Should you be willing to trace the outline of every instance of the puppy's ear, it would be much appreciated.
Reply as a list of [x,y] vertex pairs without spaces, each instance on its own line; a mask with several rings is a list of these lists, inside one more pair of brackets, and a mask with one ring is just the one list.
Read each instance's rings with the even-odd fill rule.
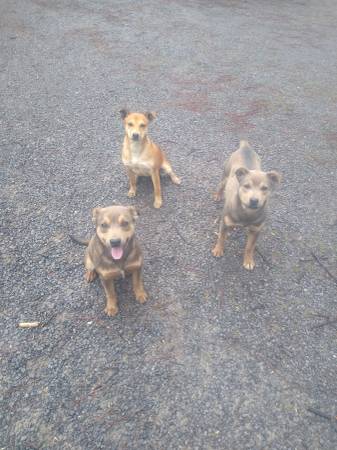
[[129,210],[134,221],[138,219],[137,218],[139,217],[139,214],[135,207],[131,206],[130,205]]
[[154,120],[157,116],[158,115],[154,112],[147,112],[144,114],[150,122]]
[[249,172],[245,167],[241,167],[236,170],[235,174],[239,182],[243,181],[242,180]]
[[271,172],[267,172],[267,176],[271,187],[273,188],[277,188],[275,187],[280,184],[281,180],[281,174],[275,171],[269,171]]
[[129,114],[129,111],[128,110],[124,108],[125,109],[121,109],[120,111],[120,115],[123,121]]
[[98,207],[97,207],[92,210],[92,221],[94,224],[95,226],[97,223],[97,219],[100,212],[102,208]]

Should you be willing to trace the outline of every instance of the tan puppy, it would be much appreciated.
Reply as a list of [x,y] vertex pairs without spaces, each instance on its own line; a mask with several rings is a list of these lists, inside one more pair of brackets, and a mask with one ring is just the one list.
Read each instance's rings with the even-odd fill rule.
[[85,278],[89,282],[93,281],[98,274],[105,291],[107,300],[105,311],[109,316],[115,316],[118,312],[118,305],[114,285],[114,280],[131,273],[134,293],[136,298],[140,303],[144,303],[147,299],[147,295],[144,289],[142,278],[142,273],[143,259],[141,250],[135,236],[135,221],[138,216],[134,207],[114,206],[103,208],[94,208],[92,218],[96,228],[96,232],[90,241],[83,240],[70,236],[73,240],[81,244],[88,246],[85,255],[84,262],[86,270]]
[[260,160],[258,156],[252,149],[247,141],[240,141],[240,148],[232,154],[225,164],[224,172],[222,180],[215,195],[216,200],[220,199],[223,193],[225,198],[223,211],[220,221],[219,232],[217,242],[212,252],[215,257],[219,257],[223,255],[224,251],[224,244],[230,230],[236,227],[245,227],[249,230],[244,254],[243,267],[250,271],[255,268],[254,253],[257,239],[265,221],[266,215],[266,208],[271,191],[280,183],[281,177],[279,173],[274,171],[264,172],[261,169]]
[[148,112],[144,113],[131,113],[124,109],[119,112],[124,122],[125,134],[122,151],[122,161],[126,168],[129,179],[130,185],[128,196],[133,198],[136,194],[136,186],[138,176],[151,176],[154,189],[154,208],[160,208],[162,204],[162,200],[160,178],[160,169],[163,169],[170,177],[173,183],[180,184],[180,180],[173,171],[171,166],[162,150],[154,143],[150,140],[147,134],[148,128],[148,124],[156,117],[155,113]]

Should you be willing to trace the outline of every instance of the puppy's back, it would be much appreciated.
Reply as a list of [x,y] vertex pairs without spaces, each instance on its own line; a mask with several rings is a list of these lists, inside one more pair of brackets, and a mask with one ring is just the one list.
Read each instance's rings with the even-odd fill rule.
[[228,162],[229,163],[230,171],[233,173],[236,169],[240,167],[244,167],[250,170],[257,170],[261,168],[260,160],[257,154],[246,140],[241,140],[239,149],[233,152]]

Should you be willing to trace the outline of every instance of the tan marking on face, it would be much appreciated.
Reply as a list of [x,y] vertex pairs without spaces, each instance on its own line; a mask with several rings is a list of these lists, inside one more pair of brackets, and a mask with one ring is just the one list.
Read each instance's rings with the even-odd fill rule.
[[113,206],[111,207],[95,209],[95,214],[96,232],[100,240],[105,246],[109,248],[111,247],[110,242],[112,240],[121,240],[121,245],[124,246],[129,239],[135,234],[135,211],[133,207]]
[[129,218],[125,217],[123,214],[119,216],[117,222],[118,220],[118,224],[125,229],[126,228],[128,228],[130,224],[128,219]]

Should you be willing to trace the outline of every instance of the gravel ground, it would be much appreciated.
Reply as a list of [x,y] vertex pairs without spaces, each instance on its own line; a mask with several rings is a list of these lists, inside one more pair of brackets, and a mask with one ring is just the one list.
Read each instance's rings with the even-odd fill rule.
[[[1,109],[0,113],[2,289],[0,356],[1,398],[0,449],[277,449],[302,450],[335,449],[337,445],[337,423],[307,410],[312,407],[329,416],[337,415],[336,269],[337,227],[337,135],[336,128],[337,114],[337,10],[335,0],[288,1],[178,0],[2,0],[0,4],[0,49]],[[211,256],[220,206],[214,203],[211,195],[222,173],[222,163],[242,138],[248,139],[261,156],[265,168],[280,170],[284,181],[273,199],[269,222],[258,244],[257,267],[251,274],[242,268],[243,233],[234,232],[220,261]],[[118,282],[120,313],[115,319],[104,316],[104,294],[98,281],[88,286],[83,279],[83,248],[71,243],[67,234],[88,235],[92,232],[91,208],[114,203],[135,204],[141,213],[137,229],[145,255],[144,279],[151,300],[143,307],[134,300],[129,280]],[[133,110],[157,110],[158,117],[151,127],[151,136],[164,148],[183,183],[180,188],[163,179],[164,205],[159,211],[152,208],[152,187],[149,180],[140,180],[137,199],[127,199],[127,179],[119,157],[123,133],[118,111],[123,105]],[[17,328],[19,320],[40,320],[45,327],[27,331]]]

